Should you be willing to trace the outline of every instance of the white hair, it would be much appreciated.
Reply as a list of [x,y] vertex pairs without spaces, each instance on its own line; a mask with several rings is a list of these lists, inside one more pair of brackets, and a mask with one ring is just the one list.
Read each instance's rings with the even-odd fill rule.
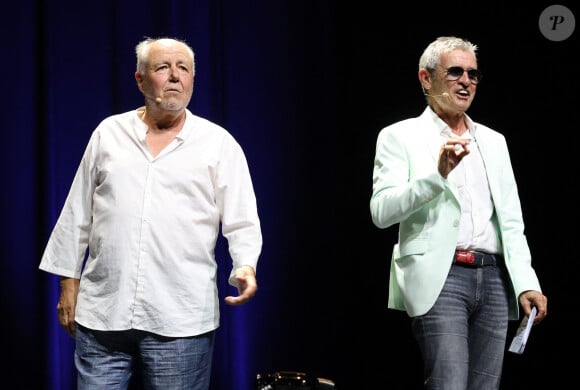
[[431,72],[439,65],[442,54],[456,50],[461,50],[466,51],[472,54],[476,57],[476,53],[478,49],[478,46],[465,39],[452,36],[444,36],[438,38],[427,46],[419,60],[419,69],[425,69]]
[[195,58],[193,50],[185,41],[179,39],[173,38],[146,38],[140,42],[136,45],[135,50],[137,61],[136,70],[142,75],[145,73],[148,61],[148,56],[150,47],[153,43],[160,42],[169,42],[182,44],[186,49],[191,59],[193,67],[192,71],[195,75]]

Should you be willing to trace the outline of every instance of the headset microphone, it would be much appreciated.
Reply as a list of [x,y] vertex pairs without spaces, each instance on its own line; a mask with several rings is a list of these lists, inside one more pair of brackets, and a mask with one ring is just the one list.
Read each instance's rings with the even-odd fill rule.
[[162,103],[163,100],[162,97],[154,96],[146,96],[147,99],[152,100],[159,104]]
[[446,92],[441,93],[443,94],[435,95],[431,95],[427,93],[423,94],[426,96],[435,97],[445,97],[449,98],[451,96]]

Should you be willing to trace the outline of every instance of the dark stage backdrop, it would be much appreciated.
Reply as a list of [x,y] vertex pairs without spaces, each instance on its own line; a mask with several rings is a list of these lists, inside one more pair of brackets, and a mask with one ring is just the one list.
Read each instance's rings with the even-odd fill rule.
[[[396,239],[396,228],[380,230],[372,225],[368,208],[376,137],[381,128],[397,120],[420,114],[425,105],[417,77],[417,62],[423,48],[438,35],[462,35],[480,46],[480,67],[485,75],[469,115],[507,135],[518,182],[534,263],[550,303],[550,317],[533,331],[524,355],[506,354],[503,389],[537,389],[548,383],[554,388],[577,379],[573,361],[559,357],[563,349],[574,355],[578,346],[570,320],[575,310],[578,256],[572,235],[578,214],[574,205],[577,171],[575,141],[578,80],[575,57],[579,48],[577,30],[564,42],[545,39],[537,25],[541,12],[552,3],[540,1],[522,7],[503,2],[396,4],[384,2],[286,1],[250,0],[94,1],[90,2],[21,0],[2,12],[2,114],[0,118],[4,144],[0,159],[4,174],[0,201],[2,270],[0,293],[4,347],[3,383],[16,383],[12,388],[68,390],[76,389],[72,339],[58,326],[55,309],[58,296],[58,279],[38,270],[38,263],[92,130],[106,116],[139,107],[144,101],[134,82],[134,45],[145,36],[173,36],[187,40],[196,52],[196,80],[190,110],[227,128],[244,147],[253,176],[264,235],[264,247],[258,270],[259,293],[247,306],[223,307],[214,360],[212,390],[253,390],[255,374],[294,369],[333,380],[340,390],[421,389],[421,364],[406,314],[387,310],[388,272],[391,247]],[[220,296],[234,292],[225,284],[230,265],[225,242],[219,242]],[[559,1],[577,15],[577,3]]]

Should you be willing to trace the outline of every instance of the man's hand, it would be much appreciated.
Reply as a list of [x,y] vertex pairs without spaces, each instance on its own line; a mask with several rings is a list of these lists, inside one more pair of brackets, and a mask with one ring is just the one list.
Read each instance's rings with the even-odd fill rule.
[[547,305],[548,301],[546,296],[541,293],[542,292],[532,290],[528,290],[520,294],[519,301],[525,315],[529,316],[531,312],[531,309],[534,305],[537,309],[537,313],[534,321],[534,325],[540,323],[547,315]]
[[237,297],[231,296],[224,297],[226,304],[235,306],[240,305],[246,303],[256,294],[257,290],[257,283],[255,275],[255,270],[250,266],[243,266],[236,270],[235,274],[235,278],[237,285],[239,295]]
[[80,280],[72,278],[62,277],[60,279],[60,294],[57,306],[58,320],[60,324],[69,335],[74,338],[75,334],[75,311],[77,299],[77,295],[79,290]]
[[443,146],[442,144],[439,155],[438,170],[441,176],[446,179],[450,172],[457,166],[464,156],[470,153],[468,146],[469,140],[461,138],[450,137]]

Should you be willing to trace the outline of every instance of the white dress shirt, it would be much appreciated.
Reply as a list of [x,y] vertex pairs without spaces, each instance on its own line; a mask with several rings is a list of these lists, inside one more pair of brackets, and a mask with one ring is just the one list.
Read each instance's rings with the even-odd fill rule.
[[216,280],[216,270],[221,258],[216,261],[214,248],[221,228],[233,262],[230,278],[239,266],[248,265],[256,268],[262,245],[262,238],[254,191],[245,155],[236,140],[222,127],[187,111],[183,128],[176,138],[154,158],[146,144],[147,125],[139,118],[140,109],[111,116],[102,121],[92,134],[62,210],[47,244],[39,268],[53,274],[81,279],[76,310],[76,321],[86,327],[99,330],[141,329],[166,336],[179,337],[201,334],[219,327],[219,301]]
[[[457,249],[476,250],[494,254],[501,254],[502,250],[497,227],[493,224],[494,206],[488,183],[485,166],[478,147],[475,135],[477,127],[470,118],[466,115],[468,130],[460,137],[469,140],[468,148],[470,151],[450,173],[448,179],[456,188],[461,209],[461,214]],[[458,137],[451,133],[450,129],[445,125],[441,133],[444,141],[451,136]],[[439,118],[438,123],[444,123]]]

